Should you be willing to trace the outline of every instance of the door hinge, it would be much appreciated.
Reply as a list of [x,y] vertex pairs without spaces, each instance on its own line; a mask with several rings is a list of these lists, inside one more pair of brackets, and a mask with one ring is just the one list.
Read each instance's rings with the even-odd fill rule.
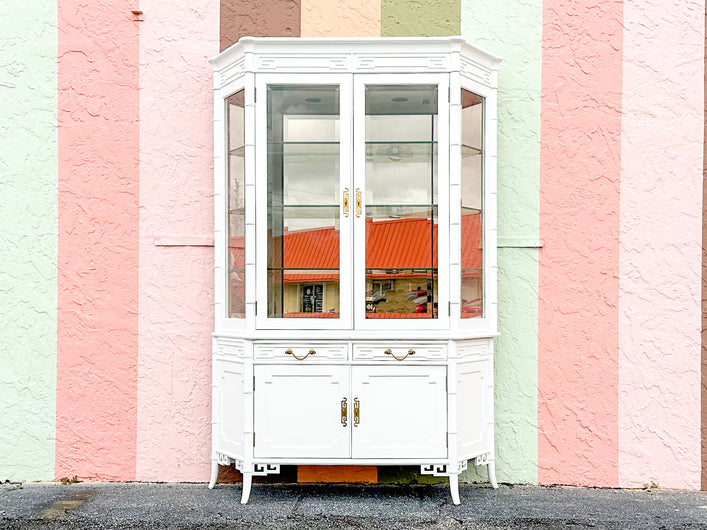
[[448,316],[451,317],[451,302],[448,302]]
[[448,86],[448,103],[452,102],[451,101],[451,86]]
[[448,440],[448,433],[446,433],[446,445],[447,449],[449,447]]
[[255,447],[255,432],[253,432],[253,447]]
[[256,385],[255,387],[256,383],[256,379],[254,375],[253,377],[253,391],[255,391]]
[[254,103],[257,102],[257,88],[254,88]]

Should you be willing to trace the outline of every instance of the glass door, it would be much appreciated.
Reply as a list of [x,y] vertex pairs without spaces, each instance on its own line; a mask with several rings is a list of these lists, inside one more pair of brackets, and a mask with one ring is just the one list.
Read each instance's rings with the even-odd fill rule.
[[356,277],[355,310],[357,327],[395,327],[410,328],[442,326],[448,324],[448,277],[440,272],[448,270],[449,240],[446,230],[447,223],[439,216],[448,216],[448,193],[438,191],[448,189],[448,150],[438,146],[448,146],[448,93],[446,76],[421,76],[359,76],[355,83],[355,156],[355,273]]
[[257,252],[259,267],[257,319],[259,328],[338,328],[351,326],[349,249],[350,239],[349,203],[351,170],[350,141],[350,89],[344,78],[333,76],[308,77],[309,84],[297,84],[301,77],[276,76],[271,80],[262,76],[257,84],[256,104],[258,108],[256,170],[259,179]]

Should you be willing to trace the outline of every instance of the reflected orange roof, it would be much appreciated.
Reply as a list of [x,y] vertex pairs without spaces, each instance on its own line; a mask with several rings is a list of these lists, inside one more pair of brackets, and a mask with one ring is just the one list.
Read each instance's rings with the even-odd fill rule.
[[[427,219],[402,219],[379,221],[366,219],[366,262],[368,268],[424,269],[437,267],[437,226]],[[284,267],[289,269],[339,269],[339,231],[332,227],[314,229],[286,231],[283,238]],[[467,242],[462,249],[462,269],[481,269],[482,262],[481,239],[481,214],[462,215],[462,236]],[[338,274],[331,270],[292,272],[285,274],[284,280],[290,282],[319,281],[331,281],[338,278]],[[231,238],[230,252],[234,264],[244,263],[243,236]],[[271,249],[277,250],[278,238],[273,238]],[[410,273],[400,271],[399,275],[410,278]]]

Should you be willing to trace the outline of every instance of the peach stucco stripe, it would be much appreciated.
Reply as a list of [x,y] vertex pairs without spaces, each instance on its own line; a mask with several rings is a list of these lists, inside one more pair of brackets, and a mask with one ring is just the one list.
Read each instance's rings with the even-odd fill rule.
[[[208,0],[152,0],[144,21],[140,23],[140,77],[141,95],[140,118],[140,284],[137,468],[137,481],[208,481],[210,466],[211,390],[211,333],[213,329],[213,74],[207,59],[219,52],[219,4]],[[199,13],[199,17],[185,16],[189,12]]]
[[[704,12],[704,2],[676,2],[667,10],[665,5],[645,1],[624,3],[623,86],[624,90],[622,148],[619,322],[620,330],[619,425],[620,429],[619,486],[635,487],[654,482],[665,488],[700,488],[700,424],[701,244],[701,206],[703,140]],[[680,85],[694,90],[676,89]]]
[[381,33],[381,0],[301,0],[301,36],[306,37],[378,37]]
[[615,487],[618,481],[618,404],[619,182],[620,173],[622,33],[622,3],[612,0],[546,0],[543,5],[543,51],[541,116],[540,237],[544,242],[539,265],[539,359],[538,376],[539,438],[538,443],[539,481],[544,484],[558,483]]
[[56,477],[73,476],[86,480],[134,480],[136,456],[136,399],[138,328],[138,135],[138,28],[131,12],[131,4],[123,0],[85,3],[77,0],[60,0],[58,8],[58,68],[59,168],[57,374]]

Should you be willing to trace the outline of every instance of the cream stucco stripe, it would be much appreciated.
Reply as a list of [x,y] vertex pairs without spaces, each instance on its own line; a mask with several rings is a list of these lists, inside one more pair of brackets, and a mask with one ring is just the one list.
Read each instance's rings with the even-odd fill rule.
[[57,7],[53,2],[12,0],[0,9],[0,152],[0,411],[0,480],[27,481],[52,479],[54,473],[55,435],[57,260]]
[[644,1],[624,3],[623,75],[623,123],[621,161],[620,282],[619,299],[620,350],[619,363],[619,485],[635,487],[654,482],[669,488],[700,488],[700,429],[701,237],[702,223],[701,208],[704,111],[704,2],[677,2],[666,10],[664,5]]

